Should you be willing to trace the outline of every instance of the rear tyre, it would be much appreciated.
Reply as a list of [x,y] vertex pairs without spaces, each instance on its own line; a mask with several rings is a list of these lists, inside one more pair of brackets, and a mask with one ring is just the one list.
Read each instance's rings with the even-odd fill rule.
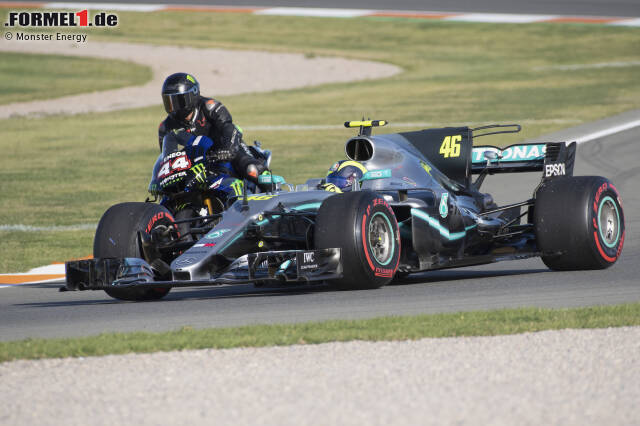
[[[95,234],[93,254],[94,258],[104,257],[121,258],[128,257],[143,258],[137,235],[138,230],[150,234],[154,229],[162,226],[166,227],[173,226],[174,219],[168,210],[160,205],[151,203],[131,202],[118,204],[111,207],[102,216]],[[104,289],[107,294],[116,299],[128,301],[144,301],[161,299],[169,293],[170,288],[134,288]]]
[[330,282],[339,289],[375,289],[388,284],[393,278],[399,266],[400,252],[400,237],[397,222],[393,211],[382,197],[372,191],[357,191],[338,194],[327,198],[322,204],[317,214],[314,237],[316,249],[341,247],[341,257],[344,277]]
[[560,177],[544,182],[537,191],[533,217],[538,246],[542,254],[542,260],[551,270],[562,270],[605,269],[614,264],[619,257],[623,247],[625,236],[624,214],[619,194],[613,184],[605,178],[596,176],[581,176],[577,177]]

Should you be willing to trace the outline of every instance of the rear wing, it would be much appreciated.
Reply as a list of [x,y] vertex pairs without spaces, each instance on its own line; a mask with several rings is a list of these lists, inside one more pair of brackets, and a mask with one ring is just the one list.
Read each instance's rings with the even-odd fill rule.
[[517,144],[502,148],[490,145],[482,146],[474,146],[472,150],[471,169],[471,174],[479,174],[485,171],[489,174],[543,171],[543,178],[566,175],[572,176],[575,160],[576,142],[568,144],[564,142],[549,142],[547,143]]

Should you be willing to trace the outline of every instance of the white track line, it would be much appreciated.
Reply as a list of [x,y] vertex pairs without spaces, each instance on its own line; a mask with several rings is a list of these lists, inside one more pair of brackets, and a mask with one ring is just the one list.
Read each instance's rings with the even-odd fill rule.
[[0,277],[9,275],[16,276],[38,275],[61,274],[65,273],[65,264],[50,264],[52,265],[43,266],[31,269],[27,272],[23,273],[4,274],[0,274]]
[[607,62],[603,63],[583,64],[559,65],[548,66],[540,67],[533,68],[534,71],[538,71],[557,70],[563,71],[586,70],[591,69],[614,68],[619,68],[640,66],[640,61],[621,61],[617,62]]
[[596,139],[612,135],[618,133],[640,126],[640,120],[636,120],[629,122],[615,126],[599,131],[595,132],[576,138],[575,141],[579,144],[589,142]]
[[166,9],[167,5],[157,4],[136,4],[114,3],[82,3],[60,2],[45,3],[42,7],[49,9],[77,9],[100,10],[121,11],[144,12],[151,12],[160,11]]
[[468,13],[455,16],[443,18],[443,20],[450,21],[475,22],[476,23],[510,23],[515,24],[532,23],[548,21],[559,18],[561,17],[557,15],[539,15],[517,14],[503,14],[499,13],[495,14],[483,13]]
[[60,277],[23,282],[14,284],[0,284],[0,288],[9,288],[27,284],[58,282],[64,280],[64,276],[66,272],[64,264],[54,264],[50,265],[34,268],[25,273],[0,274],[0,283],[3,283],[3,277],[12,277],[10,278],[29,276],[52,276],[59,275]]
[[261,15],[293,16],[306,17],[320,17],[343,18],[350,18],[366,16],[374,13],[374,10],[356,9],[345,9],[323,8],[289,7],[275,7],[254,12],[254,14]]
[[635,27],[640,26],[640,18],[634,18],[630,19],[624,19],[614,22],[609,23],[608,25],[623,26],[633,26]]

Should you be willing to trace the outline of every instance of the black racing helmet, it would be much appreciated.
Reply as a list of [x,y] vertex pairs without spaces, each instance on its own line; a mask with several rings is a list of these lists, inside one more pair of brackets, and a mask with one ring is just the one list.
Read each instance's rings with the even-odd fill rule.
[[179,120],[183,120],[187,116],[195,109],[200,91],[199,83],[192,75],[184,73],[174,73],[166,78],[162,87],[162,97],[165,109],[168,114]]

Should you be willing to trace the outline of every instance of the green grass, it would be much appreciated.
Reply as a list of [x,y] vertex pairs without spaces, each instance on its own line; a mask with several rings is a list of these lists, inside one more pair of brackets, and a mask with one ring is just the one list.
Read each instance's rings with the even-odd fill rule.
[[276,346],[298,344],[314,344],[337,341],[341,342],[357,340],[375,341],[412,340],[431,337],[488,336],[571,328],[575,329],[632,326],[640,326],[640,303],[621,305],[556,310],[531,308],[399,317],[386,317],[364,320],[319,322],[285,325],[267,325],[196,330],[186,326],[176,331],[161,333],[107,333],[91,337],[68,339],[32,339],[9,342],[0,342],[0,362],[22,359],[99,356],[108,354],[143,353],[192,349]]
[[[432,21],[352,19],[346,25],[343,19],[294,18],[244,15],[195,14],[186,12],[171,15],[133,14],[124,16],[117,38],[139,41],[152,39],[154,43],[296,51],[318,55],[338,55],[393,63],[404,68],[406,73],[382,81],[331,85],[264,96],[251,95],[233,98],[233,113],[249,114],[243,123],[270,124],[338,123],[365,114],[394,121],[430,121],[437,123],[530,119],[569,119],[590,120],[614,110],[621,111],[637,107],[640,103],[628,90],[640,91],[638,67],[576,71],[537,71],[538,66],[637,60],[640,56],[637,46],[640,39],[640,31],[599,26],[542,24],[534,25],[503,25],[452,23]],[[208,37],[208,28],[216,27],[216,38]],[[116,32],[103,35],[116,38]]]
[[133,85],[140,85],[151,79],[151,72],[148,67],[124,61],[96,59],[55,55],[46,55],[0,52],[0,104],[48,99],[88,92],[100,91]]
[[[334,55],[387,62],[403,67],[404,72],[391,78],[345,84],[333,84],[279,92],[221,97],[240,126],[250,129],[255,126],[298,124],[334,125],[364,116],[388,120],[393,123],[428,122],[440,126],[462,123],[528,122],[522,134],[484,139],[482,143],[507,144],[640,107],[640,74],[637,66],[576,71],[537,70],[541,67],[569,64],[640,61],[640,33],[639,29],[580,25],[539,24],[527,25],[494,25],[412,20],[299,18],[186,12],[120,13],[119,28],[90,33],[90,40],[127,41],[191,46],[300,52],[308,56]],[[104,211],[115,202],[144,200],[151,168],[157,155],[157,125],[164,115],[161,105],[149,108],[82,116],[3,120],[0,124],[0,185],[0,223],[46,226],[96,223]],[[332,163],[343,156],[343,142],[355,132],[344,129],[304,131],[246,131],[245,140],[259,139],[274,152],[273,170],[295,184],[323,173]],[[0,272],[17,272],[55,260],[90,254],[91,245],[73,245],[90,239],[91,232],[85,231],[82,237],[61,232],[36,234],[44,241],[60,240],[59,244],[44,247],[34,256],[28,256],[23,234],[0,231],[0,238],[10,243],[0,246]],[[216,96],[216,87],[202,87],[203,94]]]
[[71,259],[92,255],[94,230],[75,230],[73,231],[33,232],[20,232],[16,231],[10,232],[0,231],[3,246],[1,251],[0,264],[0,270],[9,272],[24,271],[40,266]]

